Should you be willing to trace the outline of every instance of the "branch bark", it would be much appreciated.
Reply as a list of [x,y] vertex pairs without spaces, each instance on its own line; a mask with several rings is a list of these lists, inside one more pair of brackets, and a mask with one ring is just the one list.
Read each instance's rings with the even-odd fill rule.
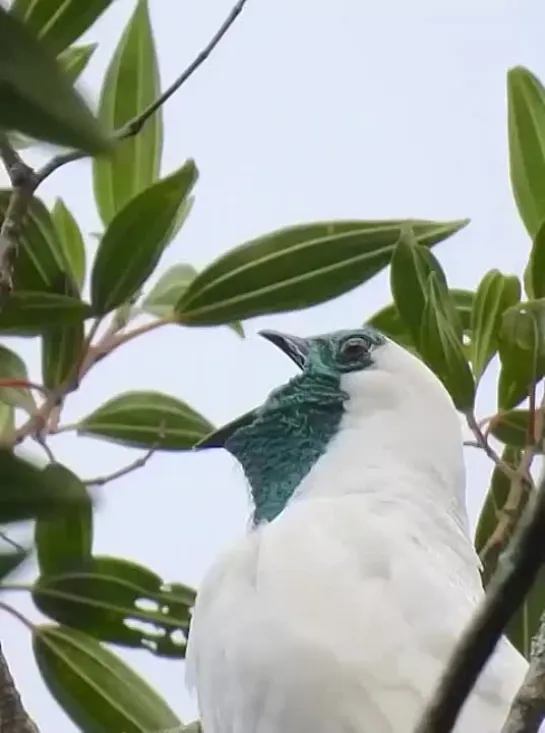
[[11,674],[1,646],[0,647],[0,733],[39,733],[39,729],[26,711],[16,687],[15,682]]

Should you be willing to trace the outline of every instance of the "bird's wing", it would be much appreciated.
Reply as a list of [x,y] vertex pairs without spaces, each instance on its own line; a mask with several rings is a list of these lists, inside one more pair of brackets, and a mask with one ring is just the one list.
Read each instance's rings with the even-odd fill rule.
[[[273,522],[252,533],[211,570],[197,597],[188,649],[188,682],[196,687],[205,733],[369,733],[394,733],[411,730],[445,666],[453,646],[468,621],[479,597],[473,576],[466,581],[439,553],[435,553],[404,528],[361,509],[361,497],[308,500],[293,504]],[[499,731],[527,664],[505,640],[488,666],[463,713],[458,730]]]

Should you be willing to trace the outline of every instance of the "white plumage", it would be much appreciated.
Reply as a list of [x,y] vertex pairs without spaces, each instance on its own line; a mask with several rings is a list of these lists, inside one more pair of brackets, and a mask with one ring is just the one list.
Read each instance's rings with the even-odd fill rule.
[[[440,676],[456,642],[482,596],[478,559],[469,535],[465,503],[465,478],[459,418],[445,389],[422,362],[390,341],[375,351],[373,367],[341,376],[341,387],[349,396],[338,433],[301,483],[287,506],[272,522],[258,526],[214,564],[198,593],[187,654],[187,683],[196,689],[204,733],[408,733],[413,729]],[[465,706],[455,729],[458,733],[498,733],[528,665],[507,640],[502,640]]]

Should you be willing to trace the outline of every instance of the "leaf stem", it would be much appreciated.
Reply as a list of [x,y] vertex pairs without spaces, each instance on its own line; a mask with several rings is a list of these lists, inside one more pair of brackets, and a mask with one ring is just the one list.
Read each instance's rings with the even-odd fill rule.
[[90,479],[84,480],[83,483],[88,486],[102,486],[108,483],[123,477],[145,466],[152,457],[156,451],[156,446],[152,446],[146,453],[127,465],[107,475],[97,477]]

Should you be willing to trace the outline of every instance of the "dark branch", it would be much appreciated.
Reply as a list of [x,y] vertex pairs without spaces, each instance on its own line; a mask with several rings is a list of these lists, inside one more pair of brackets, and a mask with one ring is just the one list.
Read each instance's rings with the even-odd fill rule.
[[0,733],[40,733],[36,725],[26,712],[3,653],[0,646]]
[[507,551],[505,559],[498,567],[490,585],[485,599],[455,649],[447,669],[439,684],[433,697],[416,729],[416,733],[451,733],[461,709],[486,663],[493,652],[509,621],[520,606],[531,588],[542,565],[545,561],[545,543],[543,537],[545,522],[545,478],[541,479],[538,491],[529,502],[520,522],[519,527]]

